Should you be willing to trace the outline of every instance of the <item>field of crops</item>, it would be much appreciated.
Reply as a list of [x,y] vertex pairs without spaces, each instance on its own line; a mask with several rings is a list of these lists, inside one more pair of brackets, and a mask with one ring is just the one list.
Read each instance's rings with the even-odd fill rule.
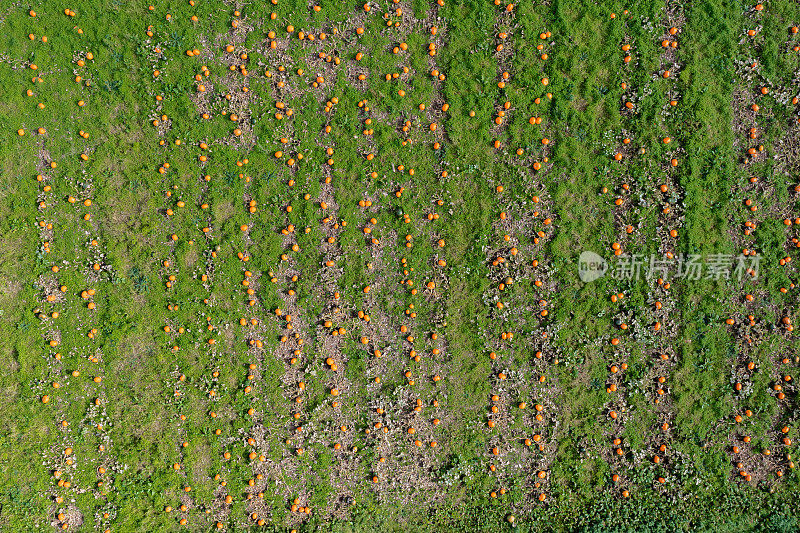
[[800,529],[800,480],[795,464],[800,436],[800,339],[793,326],[800,309],[800,5],[796,0],[607,1],[550,0],[390,0],[373,1],[89,0],[73,3],[0,1],[0,499],[0,531],[160,532],[165,531],[747,531],[792,532]]

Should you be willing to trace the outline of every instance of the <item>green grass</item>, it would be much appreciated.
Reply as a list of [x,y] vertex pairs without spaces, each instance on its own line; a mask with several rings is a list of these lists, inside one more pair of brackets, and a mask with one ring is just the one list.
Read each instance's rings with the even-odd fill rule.
[[[17,532],[49,527],[74,506],[83,517],[69,531],[170,531],[247,530],[418,531],[794,531],[799,523],[793,505],[800,489],[780,427],[796,442],[797,386],[783,381],[784,400],[777,401],[775,384],[797,373],[798,339],[780,321],[796,315],[795,273],[794,228],[782,219],[798,217],[797,178],[772,157],[797,131],[794,79],[800,60],[789,27],[800,24],[800,7],[788,0],[772,1],[760,12],[738,2],[707,0],[686,4],[658,1],[588,5],[572,0],[497,6],[490,2],[414,2],[403,6],[403,25],[387,26],[396,4],[322,3],[318,12],[298,0],[240,6],[246,36],[232,30],[233,6],[219,1],[131,3],[87,1],[70,17],[50,1],[0,10],[0,173],[0,530]],[[672,280],[670,288],[645,279],[580,281],[576,266],[579,253],[589,249],[614,262],[611,245],[617,241],[626,253],[737,254],[746,246],[761,255],[757,280]],[[210,119],[201,119],[194,76],[208,67]],[[247,102],[239,103],[245,79],[227,68],[245,49],[248,54]],[[661,48],[664,32],[679,25],[675,50]],[[740,480],[733,442],[755,482]],[[760,143],[768,156],[744,163],[747,148]],[[668,56],[678,61],[675,77],[662,77]],[[313,510],[309,516],[290,511],[294,498]],[[428,55],[432,24],[437,24],[437,54]],[[756,58],[761,69],[749,78],[745,65]],[[753,123],[760,129],[757,142],[744,137]],[[544,449],[522,444],[540,434]],[[268,32],[276,32],[278,52],[269,48]],[[323,322],[347,329],[335,338]],[[166,114],[163,134],[150,123]],[[757,223],[752,236],[742,233],[746,221]],[[254,132],[236,140],[233,128]],[[57,469],[72,487],[58,486]],[[251,122],[230,121],[234,111]]]

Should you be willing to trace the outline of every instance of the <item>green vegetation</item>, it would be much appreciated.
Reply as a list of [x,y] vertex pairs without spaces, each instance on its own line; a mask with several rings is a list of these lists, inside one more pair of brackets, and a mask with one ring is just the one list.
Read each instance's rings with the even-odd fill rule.
[[[800,5],[791,0],[749,5],[721,0],[609,2],[481,2],[456,0],[362,3],[175,1],[152,3],[88,0],[81,5],[11,4],[0,9],[0,337],[0,530],[133,531],[796,531],[800,526],[797,460],[800,345],[796,332],[800,149]],[[585,282],[577,265],[584,250],[607,259],[607,274]],[[618,275],[630,258],[642,260],[640,275]],[[692,260],[704,270],[697,279],[683,271]],[[707,275],[713,263],[730,276]],[[665,271],[651,269],[651,257],[663,262]]]

